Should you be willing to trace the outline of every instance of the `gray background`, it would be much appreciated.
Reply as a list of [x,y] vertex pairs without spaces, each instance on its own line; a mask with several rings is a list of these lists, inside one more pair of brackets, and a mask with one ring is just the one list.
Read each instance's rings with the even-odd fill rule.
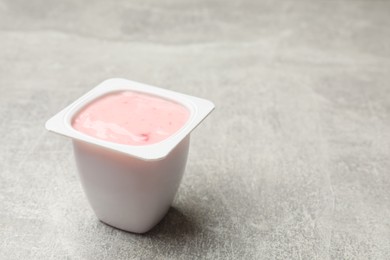
[[[390,51],[390,1],[378,0],[189,1],[172,0],[116,1],[46,1],[0,0],[0,159],[0,259],[340,259],[390,259]],[[43,125],[47,119],[101,81],[111,77],[122,77],[209,99],[216,103],[217,109],[192,135],[192,144],[186,173],[172,208],[164,220],[147,235],[136,235],[114,229],[99,222],[89,207],[78,179],[69,140],[46,132]]]

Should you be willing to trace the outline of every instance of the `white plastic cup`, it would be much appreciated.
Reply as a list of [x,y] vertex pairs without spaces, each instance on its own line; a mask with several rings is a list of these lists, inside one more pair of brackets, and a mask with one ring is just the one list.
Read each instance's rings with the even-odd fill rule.
[[[190,133],[215,107],[210,101],[124,79],[110,79],[103,82],[61,111],[46,122],[46,128],[51,131],[72,138],[75,156],[81,183],[93,210],[101,221],[119,229],[137,233],[143,233],[148,231],[162,219],[170,207],[181,181],[186,165],[190,139]],[[176,133],[164,140],[155,144],[139,146],[133,146],[114,143],[98,139],[78,131],[71,126],[72,118],[86,105],[100,97],[113,92],[126,90],[139,92],[156,96],[176,102],[186,107],[190,112],[189,118],[185,125]]]

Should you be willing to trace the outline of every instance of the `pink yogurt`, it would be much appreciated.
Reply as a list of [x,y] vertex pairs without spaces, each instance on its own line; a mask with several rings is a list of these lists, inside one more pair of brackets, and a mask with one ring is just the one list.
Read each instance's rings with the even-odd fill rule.
[[188,120],[190,113],[187,108],[175,102],[154,96],[131,91],[123,91],[108,94],[92,102],[86,106],[73,118],[72,125],[76,130],[99,139],[116,143],[130,145],[145,145],[157,143],[167,138],[177,132]]

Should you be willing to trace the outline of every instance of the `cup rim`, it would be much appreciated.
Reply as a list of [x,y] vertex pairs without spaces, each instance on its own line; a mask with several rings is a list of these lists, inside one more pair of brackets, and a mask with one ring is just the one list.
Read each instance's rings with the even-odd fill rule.
[[[86,93],[69,105],[63,109],[47,121],[45,125],[46,129],[52,132],[77,140],[92,144],[145,160],[157,160],[165,158],[173,149],[179,143],[199,125],[211,112],[215,107],[211,101],[204,99],[157,87],[142,83],[120,78],[112,78],[104,81]],[[105,95],[123,91],[131,91],[138,92],[143,94],[152,95],[175,102],[189,109],[190,115],[186,123],[176,132],[162,141],[152,144],[137,146],[116,143],[99,139],[95,137],[85,134],[77,130],[72,127],[72,119],[79,111],[91,102]]]

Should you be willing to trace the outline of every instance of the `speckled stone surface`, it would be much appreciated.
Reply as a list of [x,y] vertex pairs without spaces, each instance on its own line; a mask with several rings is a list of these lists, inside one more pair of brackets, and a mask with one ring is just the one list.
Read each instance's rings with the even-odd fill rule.
[[[46,1],[0,0],[0,171],[0,259],[390,259],[390,2],[385,0],[370,0],[194,1],[167,0],[125,1]],[[69,140],[46,132],[43,125],[47,119],[98,83],[109,77],[122,77],[210,99],[216,103],[217,109],[192,135],[192,145],[185,175],[172,208],[160,224],[146,235],[136,235],[114,229],[98,221],[89,206],[79,182]]]

